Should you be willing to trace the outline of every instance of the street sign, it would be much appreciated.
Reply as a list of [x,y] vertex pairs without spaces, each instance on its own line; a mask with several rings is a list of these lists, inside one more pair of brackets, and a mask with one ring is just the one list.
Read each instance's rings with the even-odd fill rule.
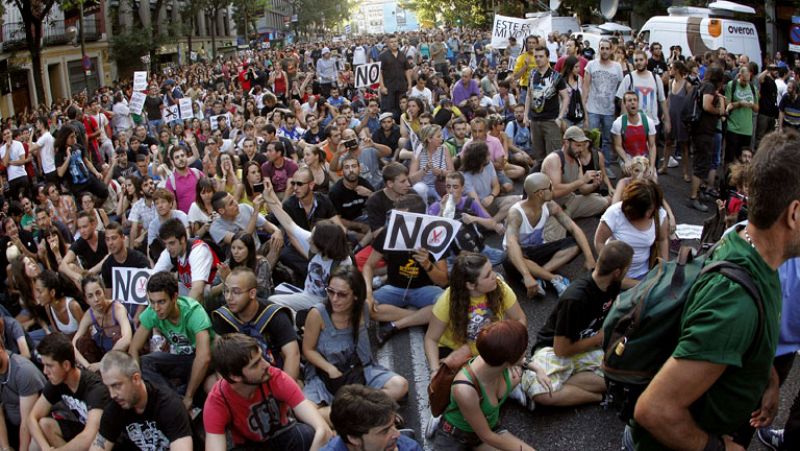
[[794,44],[789,44],[789,51],[791,52],[800,53],[800,45]]
[[792,25],[790,29],[789,38],[791,43],[794,44],[800,44],[800,25]]
[[88,71],[89,70],[91,69],[91,60],[89,56],[84,54],[82,62],[84,70]]

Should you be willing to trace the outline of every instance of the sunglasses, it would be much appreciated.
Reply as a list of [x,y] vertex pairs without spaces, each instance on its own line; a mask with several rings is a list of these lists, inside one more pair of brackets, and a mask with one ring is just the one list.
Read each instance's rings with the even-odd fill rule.
[[291,181],[289,182],[291,186],[302,186],[307,184],[311,182],[309,182]]

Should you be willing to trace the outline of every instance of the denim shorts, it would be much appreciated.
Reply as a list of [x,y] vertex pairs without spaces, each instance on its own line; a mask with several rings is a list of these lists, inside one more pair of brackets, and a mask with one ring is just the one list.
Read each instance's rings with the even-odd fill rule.
[[[442,418],[438,427],[435,432],[431,441],[434,449],[438,451],[469,451],[481,445],[483,443],[476,433],[472,432],[463,431],[457,428]],[[508,432],[498,424],[492,430],[499,435]]]

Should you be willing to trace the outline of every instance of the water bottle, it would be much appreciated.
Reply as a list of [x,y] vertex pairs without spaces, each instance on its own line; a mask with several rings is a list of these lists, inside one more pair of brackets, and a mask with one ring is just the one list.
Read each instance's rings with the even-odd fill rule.
[[450,219],[454,219],[456,207],[454,196],[449,195],[443,211],[443,217]]

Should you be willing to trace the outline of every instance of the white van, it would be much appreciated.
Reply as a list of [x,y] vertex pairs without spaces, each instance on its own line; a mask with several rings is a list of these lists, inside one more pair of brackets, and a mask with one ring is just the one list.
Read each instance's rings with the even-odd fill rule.
[[746,54],[753,61],[762,67],[761,49],[756,28],[752,23],[720,17],[713,17],[710,10],[705,8],[683,7],[672,7],[668,9],[670,16],[656,16],[649,19],[641,29],[638,36],[643,41],[648,43],[659,42],[667,55],[669,48],[676,45],[681,47],[683,55],[687,57],[698,55],[724,47],[729,53],[738,54]]

